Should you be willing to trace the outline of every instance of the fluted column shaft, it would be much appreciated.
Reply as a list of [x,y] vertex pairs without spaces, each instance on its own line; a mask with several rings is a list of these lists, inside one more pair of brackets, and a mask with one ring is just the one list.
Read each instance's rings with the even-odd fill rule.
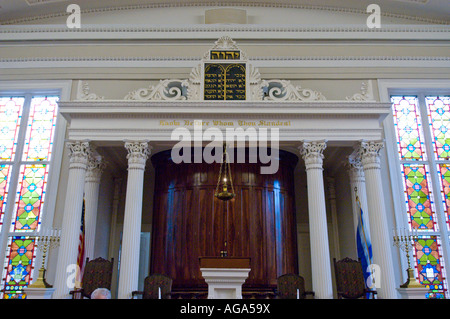
[[384,143],[381,141],[362,141],[360,149],[361,162],[363,166],[366,183],[367,203],[373,254],[373,262],[380,267],[380,274],[375,274],[375,284],[377,288],[377,294],[380,299],[394,299],[398,298],[395,286],[394,269],[392,261],[391,249],[392,247],[389,238],[386,209],[384,202],[383,186],[382,185],[380,159],[379,152],[382,148]]
[[64,216],[63,218],[57,267],[55,279],[55,292],[53,296],[54,299],[64,299],[69,298],[69,292],[73,287],[75,276],[74,277],[77,261],[79,238],[83,200],[83,195],[85,180],[85,175],[90,154],[89,142],[68,142],[66,145],[69,151],[70,162],[69,167],[68,182],[64,210]]
[[301,148],[301,154],[305,162],[307,177],[308,199],[309,220],[311,253],[312,279],[313,289],[315,292],[315,297],[319,299],[333,299],[330,256],[326,214],[325,195],[323,177],[323,152],[326,147],[326,141],[319,142],[304,142]]
[[94,255],[95,239],[97,219],[99,190],[101,176],[104,166],[101,157],[92,157],[89,159],[85,181],[85,192],[84,196],[85,202],[85,257],[91,260],[95,258]]
[[366,229],[370,229],[369,226],[367,202],[366,187],[365,177],[363,168],[359,154],[359,150],[357,150],[349,156],[348,169],[350,181],[351,192],[353,211],[354,229],[356,234],[357,228],[360,214],[356,200],[356,195],[358,196],[361,207],[365,216],[363,220],[366,227]]
[[126,142],[125,146],[128,152],[127,158],[128,160],[128,171],[123,231],[122,250],[119,279],[118,299],[130,299],[132,291],[137,290],[138,286],[140,239],[142,212],[143,187],[145,164],[150,152],[149,147],[147,142]]

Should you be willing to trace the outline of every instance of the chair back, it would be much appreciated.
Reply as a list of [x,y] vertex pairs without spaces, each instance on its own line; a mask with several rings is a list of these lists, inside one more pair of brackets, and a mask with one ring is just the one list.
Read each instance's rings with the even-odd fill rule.
[[286,274],[277,278],[277,292],[278,298],[283,299],[297,299],[297,295],[299,299],[305,299],[305,284],[304,279],[302,276],[295,274]]
[[144,281],[144,291],[142,299],[159,299],[160,296],[162,300],[163,299],[169,299],[172,288],[172,278],[166,275],[162,274],[153,274],[146,277]]
[[362,297],[366,297],[367,290],[363,273],[361,262],[347,257],[343,259],[338,261],[334,260],[335,274],[337,290],[339,297],[354,299]]
[[98,288],[106,288],[111,290],[111,285],[113,269],[114,259],[109,261],[100,257],[93,260],[86,259],[86,263],[83,275],[82,281],[82,285],[83,295],[90,298],[91,293]]

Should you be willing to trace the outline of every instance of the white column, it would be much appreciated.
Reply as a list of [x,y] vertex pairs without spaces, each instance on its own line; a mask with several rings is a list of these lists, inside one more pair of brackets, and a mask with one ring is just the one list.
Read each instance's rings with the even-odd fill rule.
[[348,158],[348,170],[350,181],[351,193],[353,212],[354,230],[356,235],[359,217],[359,212],[356,201],[356,193],[357,193],[365,218],[363,219],[366,229],[370,229],[369,226],[367,203],[366,189],[364,172],[359,153],[359,149],[356,149]]
[[381,169],[379,152],[385,144],[381,141],[361,141],[360,154],[365,176],[366,183],[367,203],[374,264],[379,266],[380,274],[374,274],[375,278],[375,285],[377,289],[377,294],[380,299],[397,299],[398,297],[395,286],[394,270],[391,251],[392,246],[389,236],[386,212],[381,175]]
[[[119,211],[120,200],[121,196],[122,182],[122,178],[114,178],[114,193],[112,205],[111,225],[110,227],[109,244],[108,259],[114,258],[115,263],[117,266],[117,261],[119,261],[119,256],[118,256],[120,244],[120,231],[117,226],[117,222]],[[113,280],[111,287],[111,293],[114,299],[117,295],[118,284],[117,280]],[[118,271],[117,267],[113,267],[113,278],[118,278]]]
[[323,152],[326,147],[326,141],[317,141],[315,142],[304,142],[301,148],[300,152],[305,162],[307,175],[308,203],[311,251],[312,283],[316,298],[321,299],[333,299],[330,257],[326,213],[325,197],[323,175]]
[[69,298],[69,291],[73,288],[75,269],[77,261],[79,238],[83,200],[83,195],[85,180],[85,175],[90,154],[89,142],[82,142],[76,141],[65,144],[68,146],[70,162],[69,167],[69,172],[62,227],[56,274],[53,299],[64,299]]
[[337,213],[336,194],[335,179],[331,177],[326,177],[326,185],[328,192],[330,212],[331,212],[332,230],[333,230],[332,235],[332,239],[334,243],[334,254],[338,260],[340,258],[339,235],[338,222]]
[[95,238],[96,231],[99,190],[101,175],[105,165],[102,161],[102,157],[98,156],[89,158],[86,174],[85,185],[85,192],[84,196],[85,202],[85,257],[91,260],[95,258],[94,256]]
[[122,178],[114,178],[114,192],[112,206],[111,224],[110,231],[110,235],[109,248],[108,252],[109,258],[114,258],[118,260],[115,255],[116,249],[116,244],[115,246],[117,235],[117,217],[119,212],[120,196],[121,192]]
[[144,174],[146,161],[150,153],[150,150],[147,142],[126,142],[125,147],[128,152],[127,158],[128,160],[128,171],[124,220],[123,230],[122,249],[119,277],[118,299],[131,299],[131,292],[138,289],[139,257],[141,224],[142,214],[143,188]]

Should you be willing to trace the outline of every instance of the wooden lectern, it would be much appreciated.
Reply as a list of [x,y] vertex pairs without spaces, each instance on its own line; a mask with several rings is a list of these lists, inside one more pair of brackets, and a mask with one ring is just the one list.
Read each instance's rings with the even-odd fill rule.
[[250,258],[244,257],[199,257],[200,265],[200,269],[203,277],[208,285],[208,299],[242,299],[242,286],[247,278],[250,271]]

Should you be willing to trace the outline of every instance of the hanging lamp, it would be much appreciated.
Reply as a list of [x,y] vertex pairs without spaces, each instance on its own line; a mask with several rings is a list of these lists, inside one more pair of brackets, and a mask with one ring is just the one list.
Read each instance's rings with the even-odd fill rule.
[[[215,196],[216,197],[221,200],[226,201],[233,199],[235,196],[232,179],[229,160],[228,159],[228,155],[226,151],[226,145],[224,142],[223,149],[222,161],[220,167],[218,181],[216,189]],[[231,192],[228,191],[228,183],[230,184]],[[221,191],[218,190],[221,189]]]

